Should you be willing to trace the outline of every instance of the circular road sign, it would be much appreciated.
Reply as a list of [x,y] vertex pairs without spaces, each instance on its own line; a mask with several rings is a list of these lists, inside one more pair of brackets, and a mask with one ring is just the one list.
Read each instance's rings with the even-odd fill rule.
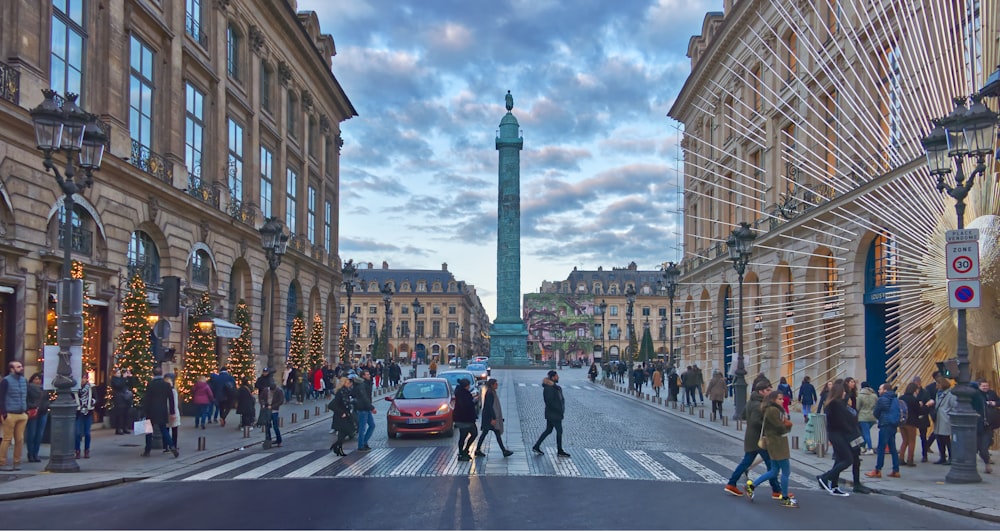
[[970,256],[966,255],[960,255],[953,260],[952,265],[953,270],[959,273],[967,273],[971,271],[973,267],[974,261]]
[[959,302],[966,303],[972,301],[975,296],[975,292],[971,286],[967,285],[962,285],[955,289],[955,297]]

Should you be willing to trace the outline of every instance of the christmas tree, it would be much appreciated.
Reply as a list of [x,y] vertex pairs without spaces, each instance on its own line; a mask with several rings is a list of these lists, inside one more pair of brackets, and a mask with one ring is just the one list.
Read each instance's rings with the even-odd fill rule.
[[245,380],[254,381],[256,372],[254,356],[252,350],[252,333],[250,311],[245,301],[240,300],[236,306],[234,316],[235,324],[241,327],[242,331],[239,337],[230,340],[228,371],[234,378],[238,385]]
[[203,293],[189,320],[189,338],[183,360],[183,367],[177,372],[176,389],[184,402],[190,401],[192,387],[199,376],[207,376],[218,368],[218,359],[216,353],[216,339],[214,327],[207,327],[203,330],[198,319],[212,315],[212,304],[208,293]]
[[292,325],[290,342],[286,365],[290,368],[297,368],[304,375],[310,370],[307,350],[306,329],[302,312],[298,312],[295,317]]
[[386,333],[386,329],[382,327],[377,337],[377,342],[375,347],[373,350],[373,359],[377,360],[382,359],[388,359],[389,343]]
[[346,322],[340,327],[339,342],[339,362],[342,363],[347,359],[348,327],[348,325]]
[[[94,345],[99,332],[97,328],[96,316],[86,296],[83,297],[83,341],[82,348],[83,372],[96,371],[98,368],[98,356]],[[72,262],[71,275],[73,279],[84,280],[84,295],[88,291],[82,262],[74,260]]]
[[115,362],[115,370],[129,370],[133,377],[133,390],[134,394],[133,405],[138,405],[144,396],[148,382],[151,380],[154,361],[151,349],[146,284],[139,275],[133,275],[129,285],[129,290],[122,302],[122,310],[121,331],[116,339]]
[[322,320],[319,314],[314,314],[313,322],[309,337],[308,345],[308,362],[311,367],[321,367],[326,360],[324,348],[325,338],[325,334]]

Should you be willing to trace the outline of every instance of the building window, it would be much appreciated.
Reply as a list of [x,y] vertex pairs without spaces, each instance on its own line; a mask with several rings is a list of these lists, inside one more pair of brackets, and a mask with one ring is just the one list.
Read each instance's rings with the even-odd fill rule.
[[79,104],[83,106],[82,81],[84,64],[83,59],[84,55],[86,35],[84,31],[84,0],[54,0],[51,24],[50,75],[50,88],[64,95],[69,93],[80,94]]
[[415,326],[416,338],[424,337],[425,327],[425,321],[416,321]]
[[159,268],[159,257],[157,248],[151,237],[143,231],[134,231],[131,236],[127,257],[129,274],[130,278],[137,273],[149,285],[158,285],[160,281]]
[[441,307],[439,304],[435,304],[432,308],[432,314],[435,315],[441,315]]
[[297,187],[297,174],[295,170],[291,168],[287,168],[286,175],[286,224],[292,234],[296,232],[296,219],[297,197],[296,193]]
[[188,188],[200,188],[201,183],[204,119],[204,94],[189,83],[185,84],[185,163],[188,173]]
[[229,134],[228,143],[228,185],[231,199],[238,204],[242,203],[243,199],[243,126],[231,118],[228,118],[228,130]]
[[316,189],[310,185],[307,191],[307,237],[310,244],[315,245],[315,232],[316,210]]
[[651,311],[650,307],[645,306],[641,308],[641,315],[645,317],[649,317],[651,315]]
[[901,52],[897,45],[893,45],[886,48],[883,55],[882,98],[880,104],[881,119],[884,141],[884,152],[886,168],[898,155],[902,140],[902,89],[900,84],[901,74],[900,70]]
[[272,152],[267,148],[261,145],[260,150],[261,161],[260,162],[261,179],[260,188],[260,207],[264,218],[268,218],[272,217],[272,188],[273,184],[272,163]]
[[236,80],[240,79],[240,70],[239,66],[241,57],[240,58],[241,36],[236,28],[232,23],[227,26],[227,73]]
[[186,0],[185,25],[185,29],[188,34],[193,37],[196,41],[201,42],[201,32],[200,28],[201,24],[201,0]]
[[324,234],[324,240],[325,248],[328,252],[332,250],[332,203],[326,200],[325,205]]
[[974,87],[978,84],[978,80],[973,79],[973,75],[983,75],[983,57],[984,45],[989,46],[987,37],[983,31],[983,25],[981,0],[965,1],[965,16],[963,22],[964,28],[961,32],[963,39],[963,51],[962,55],[964,66],[963,71],[967,87]]
[[621,338],[621,333],[618,324],[612,323],[609,328],[609,339],[613,340],[617,340]]
[[129,105],[130,109],[129,120],[130,136],[133,141],[150,151],[152,145],[154,86],[153,70],[154,66],[154,51],[134,35],[130,39],[130,70]]
[[823,95],[822,102],[825,111],[824,120],[824,130],[825,172],[827,180],[832,182],[836,175],[837,153],[837,142],[838,138],[837,129],[838,116],[837,97],[838,97],[836,89],[832,89],[828,94]]
[[448,306],[448,314],[451,315],[457,315],[457,309],[456,305],[452,304]]
[[287,93],[286,127],[288,136],[292,138],[297,138],[296,130],[297,124],[297,112],[298,107],[296,97],[290,89]]
[[789,31],[783,39],[784,48],[783,52],[786,71],[786,81],[791,82],[796,73],[797,65],[797,34],[793,31]]
[[884,232],[877,236],[874,243],[875,249],[875,287],[882,287],[894,285],[896,281],[898,252],[895,240],[888,233]]
[[841,10],[840,1],[838,0],[827,0],[826,25],[831,36],[838,35],[840,24]]
[[[93,233],[85,225],[85,220],[89,220],[89,214],[81,205],[75,205],[71,221],[71,235],[69,242],[72,252],[86,255],[90,255],[92,251],[93,241]],[[58,223],[59,245],[60,250],[66,248],[65,222],[62,221]],[[61,206],[58,219],[65,220],[66,215],[65,206]]]
[[432,337],[437,338],[441,336],[441,325],[440,321],[434,320],[436,321],[432,321]]
[[612,305],[610,306],[609,307],[611,316],[617,316],[619,315],[618,308],[616,305]]
[[754,111],[759,112],[761,111],[762,96],[762,91],[761,68],[760,64],[756,64],[750,71],[750,82],[752,93],[750,97],[752,101],[752,107]]
[[272,110],[273,72],[271,68],[266,62],[262,62],[260,69],[260,104],[261,108],[271,114]]
[[191,278],[193,283],[203,286],[208,286],[211,278],[211,260],[207,253],[203,250],[198,250],[193,255],[191,261]]
[[309,132],[308,130],[309,137],[308,141],[309,143],[309,156],[316,161],[320,160],[319,156],[318,140],[319,136],[319,132],[317,121],[315,117],[309,116]]

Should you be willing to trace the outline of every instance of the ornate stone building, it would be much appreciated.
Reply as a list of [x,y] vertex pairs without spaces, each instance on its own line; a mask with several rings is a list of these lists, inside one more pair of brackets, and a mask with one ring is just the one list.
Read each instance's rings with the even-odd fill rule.
[[[74,259],[84,264],[89,300],[100,332],[92,345],[99,354],[98,382],[103,382],[111,365],[120,307],[130,274],[139,273],[150,286],[149,301],[157,311],[162,277],[181,277],[181,317],[168,319],[174,329],[166,343],[183,352],[189,315],[186,310],[207,290],[221,319],[228,319],[240,299],[250,304],[259,369],[271,358],[283,361],[289,316],[299,311],[325,319],[328,330],[336,330],[340,276],[338,241],[340,123],[357,114],[331,70],[335,49],[332,37],[322,33],[314,12],[296,13],[296,1],[164,0],[11,0],[0,3],[0,57],[0,190],[0,346],[3,360],[23,359],[30,369],[39,358],[65,243],[71,244]],[[102,167],[95,175],[93,187],[78,195],[70,239],[61,234],[61,194],[53,176],[44,171],[28,112],[42,100],[42,88],[78,94],[80,107],[99,116],[111,133]],[[280,218],[291,233],[288,249],[272,281],[258,230],[269,216]],[[273,314],[269,313],[271,282],[277,294]],[[219,340],[217,353],[225,360],[227,340]],[[332,353],[335,336],[328,341]]]
[[[908,2],[724,0],[724,12],[707,14],[700,34],[691,38],[688,50],[692,70],[668,115],[683,124],[684,253],[678,298],[682,307],[680,329],[686,358],[730,371],[740,346],[738,278],[725,245],[731,231],[746,221],[758,234],[744,280],[743,346],[750,378],[759,371],[797,383],[806,375],[824,381],[847,374],[876,385],[885,380],[906,381],[916,373],[928,377],[936,360],[954,356],[956,329],[948,302],[944,265],[944,231],[957,226],[953,200],[938,190],[927,168],[920,139],[930,131],[930,119],[946,116],[953,108],[952,97],[974,94],[1000,61],[998,1]],[[984,310],[970,310],[970,341],[973,345],[973,378],[996,378],[998,354],[994,319]],[[991,155],[988,170],[970,196],[966,224],[987,227],[999,208]],[[983,228],[980,246],[993,246],[996,230]],[[995,98],[986,103],[996,110]]]
[[[341,289],[341,316],[351,316],[351,331],[348,351],[353,350],[353,359],[371,356],[377,338],[383,338],[388,318],[388,351],[397,359],[411,359],[414,355],[425,363],[434,358],[444,362],[453,356],[466,359],[476,356],[488,356],[490,320],[473,285],[456,279],[444,263],[441,270],[391,269],[386,261],[377,269],[371,262],[358,265],[355,286],[350,300],[351,308],[348,313],[346,291]],[[387,284],[392,294],[387,312],[383,290]]]

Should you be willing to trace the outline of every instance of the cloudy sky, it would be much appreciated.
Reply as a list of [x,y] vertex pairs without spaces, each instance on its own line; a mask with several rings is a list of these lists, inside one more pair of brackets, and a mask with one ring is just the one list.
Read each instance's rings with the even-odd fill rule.
[[298,9],[316,11],[323,31],[332,35],[337,48],[332,69],[360,115],[344,123],[341,175],[340,254],[346,259],[400,268],[438,269],[444,262],[457,279],[474,284],[489,315],[495,318],[498,155],[495,142],[507,90],[511,91],[524,140],[521,162],[521,293],[537,292],[543,280],[564,280],[572,270],[622,267],[635,260],[640,269],[656,269],[664,260],[680,260],[680,235],[677,124],[665,116],[691,68],[686,53],[690,36],[700,33],[705,12],[721,10],[723,0],[299,0]]

